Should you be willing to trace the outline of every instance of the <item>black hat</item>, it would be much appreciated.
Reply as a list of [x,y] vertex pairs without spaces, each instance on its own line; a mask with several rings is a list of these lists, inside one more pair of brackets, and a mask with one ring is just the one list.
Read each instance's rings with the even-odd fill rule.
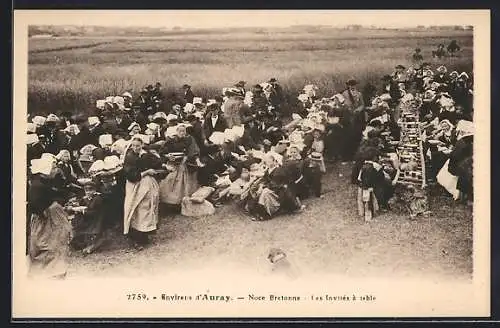
[[420,48],[416,48],[415,50],[416,52],[420,52],[422,50]]
[[208,104],[207,109],[208,111],[213,110],[220,109],[220,105],[217,103],[213,103],[209,105]]
[[237,87],[244,87],[246,83],[246,81],[241,81],[237,82],[234,86]]
[[427,62],[425,62],[421,64],[422,67],[429,66],[431,66],[431,64]]
[[346,85],[351,86],[358,84],[356,83],[358,82],[354,79],[349,79],[348,81],[347,79]]
[[186,84],[185,83],[182,87],[182,88],[187,89],[191,87],[190,85]]
[[161,83],[160,82],[156,82],[155,86],[161,86]]
[[272,83],[277,82],[277,79],[273,77],[274,78],[272,78],[267,82]]
[[154,88],[152,84],[148,84],[150,85],[147,85],[146,89],[148,90],[152,90]]
[[405,66],[404,66],[400,64],[395,67],[397,69],[405,69]]
[[143,147],[147,150],[149,150],[160,151],[162,147],[162,145],[160,144],[154,143],[152,144],[146,145]]
[[192,122],[198,119],[195,115],[191,114],[189,115],[187,115],[186,119],[188,122]]

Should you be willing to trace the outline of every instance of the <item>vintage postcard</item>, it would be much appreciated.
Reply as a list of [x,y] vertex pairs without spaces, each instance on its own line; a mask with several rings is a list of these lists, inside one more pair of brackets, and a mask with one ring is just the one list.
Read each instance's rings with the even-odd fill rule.
[[16,319],[57,318],[167,318],[336,317],[489,317],[490,311],[490,16],[489,10],[323,10],[319,11],[109,10],[14,10],[13,245],[12,317]]

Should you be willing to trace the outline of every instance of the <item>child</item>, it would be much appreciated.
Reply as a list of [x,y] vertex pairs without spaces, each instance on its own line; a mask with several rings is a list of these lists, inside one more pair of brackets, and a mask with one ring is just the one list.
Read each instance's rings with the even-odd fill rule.
[[251,178],[249,169],[246,167],[240,167],[239,177],[235,180],[227,187],[219,193],[219,200],[222,200],[224,198],[235,199],[239,199],[243,193],[245,191],[248,189],[255,178]]
[[325,147],[323,137],[323,133],[324,129],[323,125],[317,125],[314,129],[312,134],[313,140],[311,147],[311,154],[314,153],[318,153],[322,156],[316,156],[319,163],[320,171],[323,173],[327,172],[326,171],[325,164],[323,159],[323,155]]
[[104,215],[104,203],[101,194],[97,192],[97,184],[90,179],[84,182],[84,187],[85,195],[81,200],[70,203],[66,208],[67,211],[76,214],[72,222],[74,232],[71,242],[71,246],[77,250],[81,250],[86,255],[92,253],[102,245],[104,241],[103,227],[103,223],[105,219]]
[[322,186],[321,179],[323,172],[321,167],[322,165],[323,158],[321,154],[317,152],[312,152],[305,161],[303,172],[304,180],[304,188],[305,186],[304,194],[301,196],[305,197],[311,194],[317,197],[323,198],[323,195],[321,195]]
[[340,110],[334,109],[328,113],[327,118],[325,129],[325,154],[329,160],[335,161],[341,159],[342,143],[344,142],[343,137],[344,132],[344,128],[341,123],[341,119]]

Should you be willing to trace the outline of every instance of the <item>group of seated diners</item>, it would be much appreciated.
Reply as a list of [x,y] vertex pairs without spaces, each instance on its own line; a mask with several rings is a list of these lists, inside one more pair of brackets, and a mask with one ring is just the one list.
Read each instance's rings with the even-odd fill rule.
[[[268,220],[282,213],[297,213],[305,210],[304,199],[311,197],[322,197],[322,177],[327,171],[326,162],[353,163],[351,182],[361,188],[372,188],[378,207],[389,209],[395,197],[401,172],[420,164],[401,160],[402,122],[408,110],[417,111],[417,123],[423,132],[418,137],[422,141],[428,179],[436,179],[455,199],[472,200],[472,84],[467,73],[447,72],[444,66],[438,67],[436,75],[425,62],[421,67],[397,66],[394,74],[383,76],[381,91],[366,95],[357,89],[357,80],[347,80],[345,90],[325,98],[317,98],[318,88],[314,85],[306,85],[298,97],[296,106],[285,103],[281,87],[275,78],[246,90],[244,80],[224,89],[222,94],[210,100],[195,96],[189,85],[183,85],[184,95],[177,97],[162,96],[161,84],[146,87],[134,101],[131,92],[97,101],[95,112],[89,115],[67,112],[30,117],[27,127],[27,163],[28,185],[27,254],[40,263],[54,260],[54,256],[45,256],[47,239],[54,240],[69,233],[72,247],[86,254],[94,252],[107,240],[112,229],[120,229],[139,251],[150,242],[150,234],[157,230],[160,209],[175,210],[190,216],[212,215],[221,204],[235,203],[255,221]],[[291,117],[286,117],[284,108],[294,107]],[[48,223],[55,220],[68,223],[54,226]],[[419,198],[415,190],[410,197]]]

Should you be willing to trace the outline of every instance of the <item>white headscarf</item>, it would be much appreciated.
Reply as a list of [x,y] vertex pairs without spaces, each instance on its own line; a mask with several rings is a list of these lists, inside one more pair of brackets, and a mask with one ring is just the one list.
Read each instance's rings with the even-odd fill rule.
[[39,159],[35,159],[31,160],[31,165],[30,169],[32,174],[36,174],[40,173],[45,175],[49,175],[52,171],[53,165],[53,163],[50,159],[46,158],[41,158]]
[[63,157],[66,153],[69,157],[70,156],[70,152],[68,150],[64,149],[62,151],[61,149],[57,155],[56,154],[56,159],[59,160],[63,159],[62,158],[62,155]]
[[280,166],[283,164],[283,156],[274,151],[269,151],[264,155],[272,157],[277,163],[279,167]]
[[99,136],[99,144],[101,147],[110,146],[113,144],[112,135],[110,134],[104,134]]
[[27,132],[30,133],[35,133],[36,131],[36,124],[32,123],[28,123],[27,128]]
[[70,133],[72,130],[76,136],[78,133],[79,135],[80,131],[78,125],[74,124],[72,124],[70,125],[64,129],[65,132]]
[[457,136],[457,141],[463,138],[463,137],[470,136],[474,134],[474,126],[473,122],[465,120],[460,120],[457,124],[456,128]]
[[27,134],[27,138],[26,143],[28,145],[32,145],[39,142],[39,139],[37,134],[31,133],[33,134]]
[[46,121],[46,118],[42,116],[35,116],[34,118],[33,116],[32,122],[38,127],[39,127],[44,125]]

